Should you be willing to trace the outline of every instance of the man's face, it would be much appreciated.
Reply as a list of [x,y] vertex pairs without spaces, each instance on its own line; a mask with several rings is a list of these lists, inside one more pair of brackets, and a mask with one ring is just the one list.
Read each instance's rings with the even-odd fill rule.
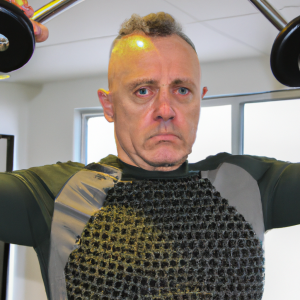
[[116,44],[111,57],[109,68],[109,79],[110,91],[106,99],[102,92],[98,93],[103,106],[106,119],[115,123],[115,135],[119,158],[125,162],[149,170],[170,170],[178,168],[186,159],[191,152],[196,135],[200,110],[200,68],[197,55],[190,45],[177,35],[150,38],[142,34],[135,34],[122,39]]

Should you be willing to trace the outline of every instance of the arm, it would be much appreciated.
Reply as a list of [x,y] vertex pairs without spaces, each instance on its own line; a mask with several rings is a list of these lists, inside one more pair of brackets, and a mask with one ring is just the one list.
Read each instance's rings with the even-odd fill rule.
[[265,228],[266,230],[291,226],[298,225],[300,224],[300,163],[291,163],[277,160],[270,158],[251,156],[261,164],[262,163],[268,165],[268,167],[263,176],[258,179],[258,182],[261,194],[265,221]]
[[28,246],[32,246],[34,245],[27,213],[27,204],[34,202],[34,197],[26,186],[21,180],[9,173],[0,173],[0,240],[10,243],[14,243]]
[[270,208],[272,212],[272,228],[278,228],[296,225],[300,224],[300,163],[294,163],[286,166],[282,171],[276,182],[273,192],[272,202]]
[[83,165],[78,163],[67,162],[69,163],[60,163],[19,171],[8,173],[0,173],[0,239],[6,242],[35,247],[49,237],[51,228],[51,224],[54,206],[54,200],[62,187],[69,178],[78,171],[82,169]]
[[234,164],[243,168],[256,180],[259,186],[261,197],[263,212],[264,216],[265,230],[269,230],[275,228],[279,228],[296,225],[300,224],[300,163],[292,163],[281,161],[271,158],[246,155],[231,155],[227,153],[220,153],[217,155],[208,157],[204,161],[194,164],[193,168],[200,170],[214,170],[222,163],[226,162]]

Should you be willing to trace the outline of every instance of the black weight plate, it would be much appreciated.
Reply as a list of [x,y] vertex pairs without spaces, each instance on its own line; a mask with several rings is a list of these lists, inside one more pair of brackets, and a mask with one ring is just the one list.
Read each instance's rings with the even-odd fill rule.
[[2,0],[0,3],[0,33],[6,37],[9,41],[9,48],[5,51],[0,53],[0,72],[7,73],[18,69],[25,65],[30,59],[34,51],[35,47],[35,41],[33,27],[30,21],[21,9],[10,3],[6,2]]
[[300,44],[300,16],[290,22],[279,34],[274,42],[271,54],[271,68],[274,75],[278,81],[287,86],[294,87],[300,87],[300,73],[299,66]]

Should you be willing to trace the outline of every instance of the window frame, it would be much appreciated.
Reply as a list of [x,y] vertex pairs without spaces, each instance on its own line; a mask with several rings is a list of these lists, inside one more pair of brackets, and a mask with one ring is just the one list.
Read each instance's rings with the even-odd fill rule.
[[300,99],[300,88],[290,88],[288,89],[271,91],[255,93],[230,95],[205,97],[202,101],[201,107],[206,107],[226,105],[231,105],[232,111],[231,110],[232,126],[232,155],[240,155],[244,154],[244,112],[245,104],[249,103],[268,102],[274,101],[295,100]]
[[[293,100],[300,99],[300,88],[288,88],[286,89],[255,93],[241,94],[235,94],[216,96],[210,96],[206,97],[202,100],[201,107],[211,107],[216,106],[231,105],[231,130],[232,134],[231,141],[231,153],[234,155],[242,155],[244,152],[244,112],[245,104],[250,103],[267,102],[274,101]],[[104,115],[102,107],[81,112],[81,162],[85,165],[87,162],[87,156],[88,122],[89,118],[100,116]]]
[[96,108],[89,112],[83,112],[81,115],[81,145],[80,158],[80,162],[84,164],[85,166],[87,163],[87,150],[88,130],[88,120],[91,118],[95,117],[104,116],[103,108],[101,106],[100,108]]
[[[8,286],[9,282],[8,275],[9,267],[10,245],[9,243],[5,243],[1,241],[0,242],[0,269],[1,267],[0,274],[0,300],[4,300],[6,299],[9,292],[8,290],[9,288]],[[7,140],[6,161],[6,172],[12,172],[13,170],[14,158],[14,152],[15,136],[13,135],[0,134],[0,139],[5,139]]]

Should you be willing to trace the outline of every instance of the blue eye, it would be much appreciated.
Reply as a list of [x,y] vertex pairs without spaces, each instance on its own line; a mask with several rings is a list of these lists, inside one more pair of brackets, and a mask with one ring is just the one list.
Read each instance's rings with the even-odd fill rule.
[[186,88],[182,87],[178,89],[178,90],[181,95],[186,95],[187,94],[189,90]]
[[142,88],[138,90],[139,94],[142,95],[147,95],[148,90],[146,88]]

